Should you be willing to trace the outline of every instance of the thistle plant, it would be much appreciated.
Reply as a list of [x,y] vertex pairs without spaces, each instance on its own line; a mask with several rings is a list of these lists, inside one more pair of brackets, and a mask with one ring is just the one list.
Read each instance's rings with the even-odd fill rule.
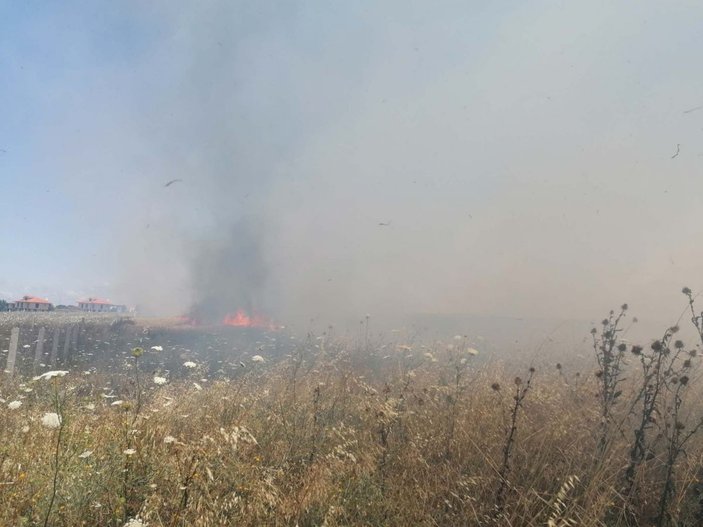
[[[510,416],[510,424],[507,431],[503,450],[502,462],[499,471],[499,485],[496,493],[495,504],[495,514],[498,518],[502,513],[505,507],[507,488],[508,490],[508,476],[510,472],[512,453],[515,445],[517,434],[517,420],[525,399],[530,389],[535,371],[534,367],[529,367],[527,379],[525,382],[520,376],[514,378],[515,391]],[[499,384],[493,384],[492,389],[497,393],[502,393]]]
[[628,346],[620,340],[620,335],[623,331],[622,327],[628,308],[628,304],[623,304],[618,314],[611,310],[608,317],[602,320],[600,334],[595,327],[591,331],[593,348],[599,369],[596,373],[599,388],[598,393],[601,417],[601,432],[599,442],[599,451],[603,453],[607,446],[614,407],[622,393],[620,386],[623,379],[623,358]]
[[[684,396],[688,392],[690,384],[690,378],[687,374],[691,366],[691,358],[687,358],[683,362],[679,375],[672,378],[670,382],[669,388],[673,388],[673,400],[664,424],[664,437],[666,442],[665,479],[659,502],[659,510],[656,523],[658,527],[666,525],[669,521],[669,506],[675,490],[675,471],[677,462],[687,443],[703,426],[703,419],[699,419],[697,424],[689,429],[683,419],[681,410],[684,402]],[[695,356],[693,349],[688,353],[691,357]]]
[[684,287],[681,292],[687,297],[688,302],[688,306],[690,310],[691,316],[691,321],[696,329],[702,344],[703,342],[703,312],[697,312],[695,306],[695,298],[690,288]]
[[[629,450],[629,462],[625,472],[625,478],[626,482],[624,495],[626,500],[630,499],[635,483],[635,477],[638,467],[650,456],[649,435],[656,423],[660,408],[661,399],[673,364],[670,347],[672,337],[678,330],[678,326],[672,326],[666,330],[662,338],[653,342],[648,351],[639,345],[632,346],[631,351],[634,356],[638,357],[640,363],[642,379],[639,389],[632,403],[630,414],[634,412],[637,418],[637,424],[633,432],[633,440]],[[642,403],[639,412],[634,411],[635,405]]]

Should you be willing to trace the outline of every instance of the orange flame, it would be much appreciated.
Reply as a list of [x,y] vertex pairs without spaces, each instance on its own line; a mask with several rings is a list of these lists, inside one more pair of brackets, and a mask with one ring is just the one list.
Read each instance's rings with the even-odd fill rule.
[[264,316],[255,313],[251,315],[247,314],[243,309],[238,309],[235,313],[226,315],[222,323],[229,326],[238,327],[261,328],[271,330],[275,330],[277,329],[273,322]]
[[196,320],[187,315],[182,315],[175,318],[179,325],[189,326],[194,326],[198,325]]

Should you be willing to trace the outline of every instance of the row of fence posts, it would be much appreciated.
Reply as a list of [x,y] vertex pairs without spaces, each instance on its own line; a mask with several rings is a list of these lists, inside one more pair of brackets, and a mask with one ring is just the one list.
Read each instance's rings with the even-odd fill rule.
[[[59,361],[64,365],[69,364],[78,345],[78,338],[82,328],[82,324],[67,325],[64,333],[63,346],[61,356],[59,356],[60,343],[62,330],[58,327],[53,328],[53,334],[51,338],[51,349],[48,362],[42,360],[44,355],[44,350],[47,339],[46,327],[40,327],[35,344],[33,363],[33,372],[37,372],[41,363],[48,366],[55,367]],[[5,373],[10,376],[14,375],[16,368],[17,356],[19,344],[20,331],[20,327],[14,327],[11,331],[6,365],[4,369]]]

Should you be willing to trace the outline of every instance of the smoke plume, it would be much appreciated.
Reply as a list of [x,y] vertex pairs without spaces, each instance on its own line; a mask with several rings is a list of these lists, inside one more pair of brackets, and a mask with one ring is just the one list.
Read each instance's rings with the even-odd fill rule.
[[613,3],[596,10],[585,0],[547,9],[537,4],[469,6],[465,3],[361,2],[323,4],[210,0],[197,2],[171,1],[114,3],[108,8],[69,2],[62,10],[23,21],[23,32],[46,40],[37,57],[23,51],[25,70],[49,72],[38,80],[27,76],[21,87],[42,117],[32,152],[32,176],[61,182],[50,203],[64,258],[45,267],[64,288],[138,305],[144,314],[196,314],[211,320],[240,308],[262,311],[285,322],[376,320],[390,314],[467,313],[590,319],[626,301],[640,317],[664,318],[679,308],[681,285],[696,287],[701,250],[696,247],[703,179],[690,176],[699,172],[700,157],[695,148],[703,112],[683,112],[700,104],[701,73],[695,68],[701,6],[663,12],[654,0],[641,3],[637,13]]

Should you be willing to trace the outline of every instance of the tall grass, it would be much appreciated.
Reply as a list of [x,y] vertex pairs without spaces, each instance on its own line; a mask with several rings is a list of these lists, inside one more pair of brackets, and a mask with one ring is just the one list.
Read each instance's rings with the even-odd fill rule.
[[[312,336],[286,358],[246,363],[236,379],[206,380],[198,368],[187,367],[183,378],[161,386],[136,373],[141,356],[133,356],[133,368],[119,376],[70,372],[60,383],[4,381],[0,409],[0,525],[119,526],[296,525],[300,526],[463,525],[563,526],[700,525],[702,441],[699,432],[701,416],[697,343],[689,345],[675,340],[668,329],[663,339],[622,350],[620,341],[595,344],[594,371],[588,375],[569,374],[567,357],[554,369],[540,363],[522,379],[515,378],[528,365],[482,359],[463,339],[429,348],[404,343],[391,350],[364,335],[359,345]],[[43,427],[40,416],[52,410],[60,414],[60,429]],[[615,313],[603,329],[622,327]],[[603,382],[605,365],[618,374]]]

